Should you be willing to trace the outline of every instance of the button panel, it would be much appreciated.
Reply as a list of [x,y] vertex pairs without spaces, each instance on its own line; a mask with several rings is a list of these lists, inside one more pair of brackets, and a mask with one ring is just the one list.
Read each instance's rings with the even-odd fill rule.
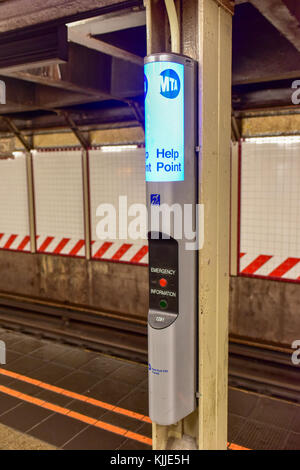
[[149,314],[148,320],[151,327],[157,329],[161,329],[165,328],[169,326],[176,320],[177,316],[177,315],[166,313],[164,311],[163,315],[161,312],[152,312],[152,310]]
[[178,242],[172,238],[163,238],[160,232],[157,239],[149,239],[149,278],[150,296],[149,301],[150,305],[149,322],[155,328],[164,328],[174,322],[178,314]]
[[162,287],[166,287],[168,283],[168,282],[165,278],[161,278],[159,281],[159,285]]

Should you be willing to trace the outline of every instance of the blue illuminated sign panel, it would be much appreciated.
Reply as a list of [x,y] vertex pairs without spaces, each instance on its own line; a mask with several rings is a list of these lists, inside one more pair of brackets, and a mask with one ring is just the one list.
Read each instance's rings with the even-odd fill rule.
[[145,99],[145,128],[146,150],[146,181],[151,182],[161,182],[184,181],[184,65],[173,62],[160,62],[152,62],[145,65],[144,87]]

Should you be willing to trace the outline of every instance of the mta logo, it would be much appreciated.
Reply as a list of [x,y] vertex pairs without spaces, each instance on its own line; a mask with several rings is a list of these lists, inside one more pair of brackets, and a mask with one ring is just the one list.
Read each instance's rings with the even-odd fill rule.
[[152,205],[160,205],[160,194],[151,194],[150,199],[151,206]]
[[173,99],[177,97],[180,91],[180,80],[177,74],[174,70],[170,69],[168,69],[161,72],[160,77],[161,77],[160,82],[160,94],[166,98]]

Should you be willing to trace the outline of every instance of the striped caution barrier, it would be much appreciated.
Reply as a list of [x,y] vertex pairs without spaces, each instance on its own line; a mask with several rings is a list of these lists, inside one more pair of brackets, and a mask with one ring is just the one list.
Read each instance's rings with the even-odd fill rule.
[[[148,265],[148,246],[143,244],[125,243],[118,241],[114,242],[110,241],[92,241],[92,258],[96,260],[102,260],[118,262],[123,262],[133,264]],[[78,257],[85,257],[85,240],[65,237],[43,236],[37,235],[37,252],[40,253]],[[25,252],[30,252],[30,235],[6,234],[0,233],[0,249],[5,250],[9,250]]]
[[294,257],[265,254],[240,253],[240,267],[239,272],[244,275],[276,279],[300,281],[300,258]]

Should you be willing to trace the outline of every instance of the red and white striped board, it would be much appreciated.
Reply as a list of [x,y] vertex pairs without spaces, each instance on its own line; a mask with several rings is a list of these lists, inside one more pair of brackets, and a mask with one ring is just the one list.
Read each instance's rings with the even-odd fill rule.
[[[148,245],[140,245],[128,243],[107,241],[92,241],[92,258],[95,260],[101,260],[117,262],[124,262],[132,264],[144,265],[148,265]],[[61,255],[73,257],[85,257],[85,240],[65,237],[43,236],[37,235],[37,252],[42,253],[56,255]],[[0,250],[7,250],[25,252],[31,252],[30,240],[30,236],[26,235],[8,234],[0,233]]]
[[124,262],[132,264],[147,265],[148,263],[148,245],[142,245],[134,244],[127,242],[98,241],[94,242],[93,240],[92,249],[92,258],[96,260],[105,260],[117,262]]
[[240,274],[251,276],[266,277],[280,279],[299,281],[300,279],[300,258],[276,256],[277,255],[255,254],[240,253]]
[[[124,262],[133,264],[148,265],[148,246],[121,242],[105,241],[92,241],[92,258],[95,260],[101,260],[117,262]],[[37,235],[37,251],[41,253],[79,257],[85,257],[85,241],[82,239],[78,240],[65,237],[63,238],[59,237],[47,236],[41,237]]]
[[0,249],[3,250],[8,250],[26,252],[30,252],[31,247],[30,246],[30,236],[28,235],[10,234],[12,233],[6,234],[8,233],[0,233]]
[[[33,153],[34,187],[35,199],[36,235],[37,253],[85,258],[85,251],[83,205],[82,172],[81,149],[73,149],[52,149],[47,151],[39,150]],[[94,149],[90,152],[90,176],[91,220],[92,236],[96,239],[96,227],[97,223],[96,210],[100,203],[110,203],[118,207],[119,195],[128,195],[128,206],[133,203],[141,203],[145,202],[144,159],[144,149],[128,149],[121,152],[103,152],[99,149]],[[6,201],[0,207],[1,232],[0,237],[0,249],[31,253],[28,216],[25,155],[21,154],[16,160],[2,163],[0,175],[0,193],[3,188],[3,200],[11,186],[4,185],[11,180],[10,175],[18,182],[19,191],[12,193],[10,206]],[[146,237],[141,240],[97,240],[91,243],[92,259],[141,265],[148,265],[148,246]]]
[[40,253],[59,255],[71,256],[78,257],[85,257],[85,241],[82,239],[78,239],[67,237],[41,236],[37,235],[37,252]]

